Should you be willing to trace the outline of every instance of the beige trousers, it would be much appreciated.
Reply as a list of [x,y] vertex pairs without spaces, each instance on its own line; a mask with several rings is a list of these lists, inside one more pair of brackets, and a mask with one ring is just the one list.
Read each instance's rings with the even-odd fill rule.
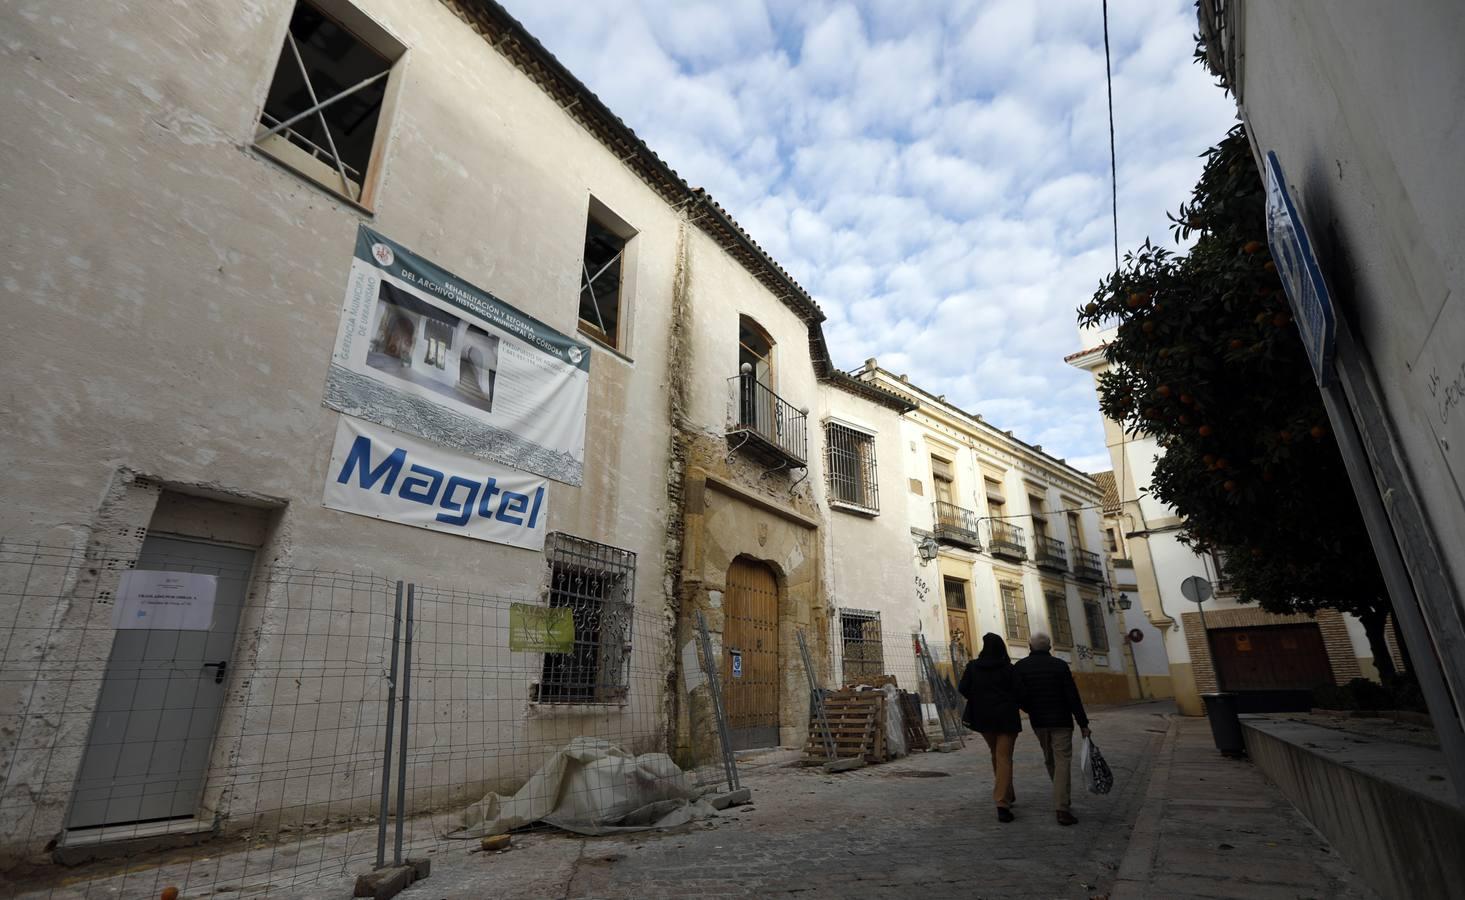
[[1071,768],[1073,752],[1073,726],[1060,728],[1033,728],[1042,749],[1047,770],[1052,780],[1055,810],[1059,812],[1069,812],[1071,803]]
[[1015,799],[1013,780],[1013,756],[1018,733],[981,732],[991,752],[994,777],[993,798],[997,808],[1008,808]]

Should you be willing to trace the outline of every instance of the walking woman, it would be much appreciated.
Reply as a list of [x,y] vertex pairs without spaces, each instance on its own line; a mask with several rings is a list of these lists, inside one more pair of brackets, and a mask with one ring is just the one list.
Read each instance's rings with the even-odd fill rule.
[[963,721],[971,729],[980,732],[991,750],[994,779],[993,797],[999,822],[1011,822],[1014,818],[1010,808],[1015,801],[1013,782],[1013,752],[1021,726],[1012,665],[1002,638],[995,634],[984,634],[982,648],[977,658],[968,663],[960,682],[959,691],[967,700]]

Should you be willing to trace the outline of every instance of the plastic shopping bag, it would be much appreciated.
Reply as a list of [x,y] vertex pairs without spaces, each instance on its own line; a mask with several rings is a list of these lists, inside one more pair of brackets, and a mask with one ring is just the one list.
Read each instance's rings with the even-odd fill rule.
[[1081,750],[1081,767],[1087,777],[1089,792],[1097,794],[1108,794],[1113,786],[1113,777],[1112,772],[1097,747],[1091,738],[1084,738]]

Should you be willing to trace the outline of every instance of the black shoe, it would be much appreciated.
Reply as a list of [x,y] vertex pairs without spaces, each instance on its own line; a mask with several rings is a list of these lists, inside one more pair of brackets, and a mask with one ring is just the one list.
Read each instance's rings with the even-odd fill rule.
[[1056,820],[1060,826],[1070,826],[1078,823],[1078,819],[1068,812],[1060,811],[1056,813]]
[[1000,822],[1006,823],[1014,821],[1014,815],[1009,809],[1000,807],[997,810],[997,817]]

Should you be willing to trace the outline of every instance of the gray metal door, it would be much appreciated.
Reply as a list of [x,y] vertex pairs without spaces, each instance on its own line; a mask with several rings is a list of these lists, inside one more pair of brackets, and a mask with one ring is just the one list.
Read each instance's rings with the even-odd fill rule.
[[211,631],[150,630],[117,630],[114,639],[66,827],[70,828],[137,823],[195,816],[206,776],[213,737],[228,678],[240,611],[244,602],[254,558],[253,550],[176,538],[149,536],[144,543],[136,569],[214,574],[218,579]]

